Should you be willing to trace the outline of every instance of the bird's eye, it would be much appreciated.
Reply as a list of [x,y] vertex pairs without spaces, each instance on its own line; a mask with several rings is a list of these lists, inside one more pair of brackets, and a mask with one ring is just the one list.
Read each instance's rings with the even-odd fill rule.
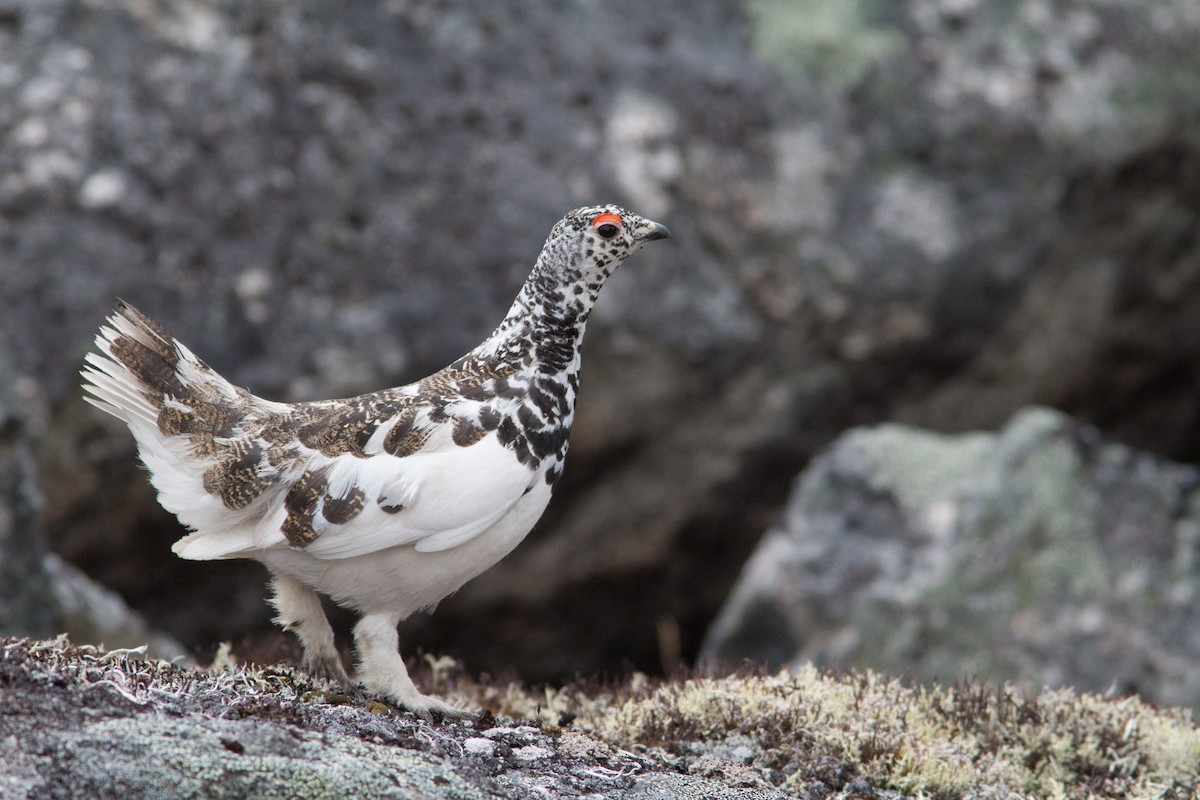
[[597,216],[592,222],[593,228],[600,237],[604,239],[611,239],[619,233],[622,222],[621,217],[614,213],[605,213]]

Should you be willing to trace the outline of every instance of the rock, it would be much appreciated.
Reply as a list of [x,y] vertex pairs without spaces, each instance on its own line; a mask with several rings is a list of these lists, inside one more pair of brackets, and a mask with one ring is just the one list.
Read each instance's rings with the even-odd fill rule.
[[46,608],[51,612],[51,624],[44,628],[49,632],[66,634],[81,640],[103,644],[112,649],[145,646],[151,655],[160,658],[189,660],[188,651],[174,638],[152,628],[141,614],[130,608],[118,594],[96,583],[79,570],[52,553],[45,553],[40,565],[48,591]]
[[192,647],[270,629],[261,570],[252,564],[181,564],[168,550],[180,528],[153,503],[127,433],[80,404],[75,374],[94,331],[118,294],[145,308],[223,373],[269,398],[305,401],[419,379],[471,347],[499,320],[551,224],[570,206],[613,199],[664,219],[676,240],[613,279],[592,319],[571,458],[549,519],[510,560],[404,631],[425,646],[469,657],[472,668],[556,679],[633,664],[656,671],[693,658],[707,626],[802,465],[848,426],[892,419],[950,432],[995,427],[1026,403],[1055,404],[1129,443],[1178,459],[1200,458],[1200,321],[1200,157],[1195,4],[944,0],[842,3],[717,0],[683,10],[676,3],[376,4],[118,2],[91,4],[49,0],[0,8],[0,295],[9,300],[0,327],[18,346],[36,412],[49,420],[35,452],[52,548]]
[[36,473],[29,419],[23,410],[29,406],[31,398],[21,396],[33,389],[31,380],[21,380],[16,373],[5,338],[0,335],[0,375],[8,376],[8,380],[0,380],[0,630],[19,635],[47,636],[53,634],[54,614],[50,598],[52,587],[42,566],[49,551],[36,522],[41,499],[36,484]]
[[6,340],[0,335],[0,375],[8,375],[10,380],[0,381],[0,630],[13,634],[43,637],[66,633],[85,641],[102,642],[113,648],[149,645],[154,655],[170,659],[187,653],[173,638],[151,630],[143,618],[113,592],[101,586],[48,550],[37,519],[42,500],[36,485],[36,462],[33,454],[46,421],[29,409],[38,409],[37,384],[15,370]]
[[1134,692],[1155,702],[1200,708],[1200,569],[1200,471],[1104,439],[1094,428],[1047,409],[1022,410],[999,434],[940,435],[895,425],[850,431],[814,461],[797,483],[783,520],[762,541],[705,641],[702,657],[734,665],[747,658],[770,666],[807,664],[872,667],[921,682],[984,678],[1123,695]]
[[[326,797],[455,798],[534,797],[559,798],[610,795],[662,799],[704,797],[735,800],[748,797],[742,785],[711,770],[705,775],[678,774],[659,756],[644,757],[617,750],[581,734],[526,727],[497,729],[486,740],[473,735],[477,727],[469,721],[434,724],[397,712],[373,713],[360,703],[328,705],[304,678],[286,670],[187,671],[164,663],[133,659],[127,654],[74,648],[64,638],[54,642],[0,639],[0,744],[0,792],[5,796],[81,796],[104,798],[203,797],[220,798]],[[780,792],[763,791],[753,797],[783,798]],[[484,752],[478,742],[494,745]]]
[[[459,680],[443,686],[460,705],[489,708],[471,720],[427,721],[368,698],[332,694],[290,669],[227,664],[221,669],[186,668],[93,647],[76,647],[64,638],[49,642],[0,638],[0,792],[3,796],[127,798],[189,797],[598,798],[753,800],[792,798],[899,800],[921,797],[971,797],[1016,800],[1059,794],[1109,800],[1146,796],[1191,797],[1197,789],[1200,732],[1185,712],[1066,691],[1022,695],[1012,687],[975,684],[916,689],[874,672],[830,675],[809,667],[793,675],[743,675],[649,683],[642,674],[623,685],[531,690],[522,685]],[[554,725],[569,709],[575,720]]]

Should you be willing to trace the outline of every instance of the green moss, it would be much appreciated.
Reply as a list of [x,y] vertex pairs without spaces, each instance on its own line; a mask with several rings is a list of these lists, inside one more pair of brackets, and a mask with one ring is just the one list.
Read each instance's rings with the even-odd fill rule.
[[[1012,615],[1025,609],[1050,607],[1065,594],[1081,597],[1102,593],[1110,582],[1107,567],[1094,531],[1097,500],[1076,444],[1066,440],[1062,415],[1044,408],[1024,411],[1009,424],[1000,438],[988,471],[978,479],[992,484],[988,502],[979,512],[982,519],[971,528],[979,532],[980,542],[963,542],[961,571],[966,585],[975,591],[994,580],[1004,588],[997,594],[1016,597],[1017,606],[1005,612]],[[1034,567],[1018,568],[1017,558],[1027,561],[1031,552],[1041,561]],[[1022,581],[1015,593],[1010,590],[1014,577]],[[1056,561],[1063,553],[1071,554],[1068,561]],[[997,552],[996,542],[1005,549]]]

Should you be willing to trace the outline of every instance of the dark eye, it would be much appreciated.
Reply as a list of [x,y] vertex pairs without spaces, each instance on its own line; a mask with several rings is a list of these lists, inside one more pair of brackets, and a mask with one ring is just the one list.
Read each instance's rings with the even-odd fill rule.
[[596,231],[603,239],[610,239],[616,236],[620,230],[615,224],[609,223],[605,223],[596,227]]

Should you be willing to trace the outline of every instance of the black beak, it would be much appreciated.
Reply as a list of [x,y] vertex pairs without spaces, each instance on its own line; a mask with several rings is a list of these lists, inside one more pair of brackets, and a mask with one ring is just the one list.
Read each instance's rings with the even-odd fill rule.
[[652,227],[649,231],[637,237],[642,242],[660,239],[665,239],[672,238],[669,229],[665,226],[659,223],[651,223]]

